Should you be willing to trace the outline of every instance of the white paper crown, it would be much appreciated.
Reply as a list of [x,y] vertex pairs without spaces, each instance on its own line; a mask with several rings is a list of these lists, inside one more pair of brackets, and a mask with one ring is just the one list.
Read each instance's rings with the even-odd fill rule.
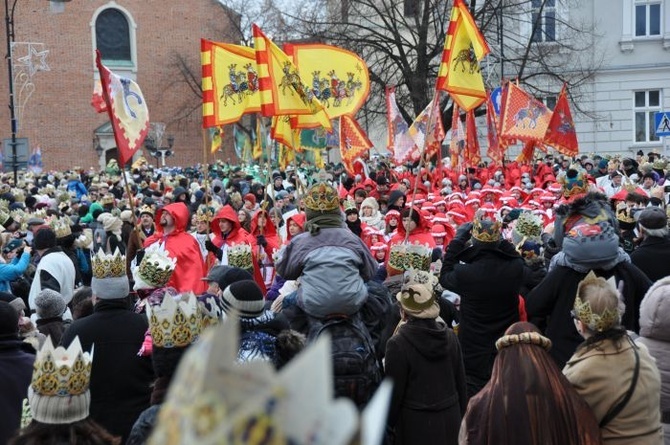
[[167,251],[162,243],[154,243],[145,249],[145,253],[139,265],[132,270],[133,277],[135,282],[134,289],[152,289],[164,287],[170,279],[176,267],[177,258],[170,258]]
[[74,339],[68,348],[60,347],[55,348],[49,336],[43,346],[37,353],[33,368],[33,373],[28,397],[33,419],[45,423],[54,424],[71,423],[88,417],[90,400],[89,388],[93,354],[93,350],[89,353],[83,351],[78,336]]
[[202,315],[198,307],[197,299],[192,291],[177,297],[172,297],[166,294],[160,305],[147,305],[146,308],[149,326],[154,346],[165,348],[185,347],[196,341],[202,329]]
[[105,254],[103,250],[99,249],[98,253],[91,256],[91,265],[93,277],[98,279],[115,278],[125,276],[126,272],[126,262],[125,255],[122,255],[118,249],[115,250],[114,254]]

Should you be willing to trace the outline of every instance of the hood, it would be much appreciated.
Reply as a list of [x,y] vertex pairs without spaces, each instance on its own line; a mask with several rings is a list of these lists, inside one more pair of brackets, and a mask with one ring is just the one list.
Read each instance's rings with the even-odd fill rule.
[[287,228],[286,233],[286,240],[289,241],[292,237],[289,231],[288,230],[288,225],[290,221],[292,221],[296,223],[300,228],[304,230],[304,226],[306,221],[306,217],[305,213],[301,212],[296,214],[295,214],[286,219],[286,225]]
[[368,197],[363,200],[361,204],[361,210],[365,207],[369,207],[373,209],[373,217],[379,210],[379,205],[376,199],[372,197]]
[[[417,206],[413,206],[413,212],[416,212],[419,216],[419,222],[415,230],[411,234],[425,233],[429,233],[431,225],[427,219],[425,213],[420,210]],[[397,232],[404,236],[406,233],[404,226],[402,222],[402,217],[400,217],[397,228]]]
[[174,233],[182,232],[186,230],[189,221],[190,215],[188,208],[185,204],[180,202],[181,203],[176,203],[170,204],[164,207],[156,212],[156,217],[155,221],[160,221],[161,216],[163,212],[167,212],[174,218],[175,222],[175,229]]
[[640,310],[640,335],[645,337],[667,342],[670,341],[670,277],[666,277],[654,283],[647,292],[641,303]]
[[260,230],[258,227],[258,219],[261,214],[264,214],[266,218],[266,223],[263,235],[266,236],[276,236],[277,232],[276,228],[267,211],[265,210],[258,210],[254,215],[250,224],[250,233],[253,235],[260,235]]
[[401,336],[417,350],[423,357],[433,360],[445,357],[448,353],[448,348],[444,346],[448,341],[446,326],[431,319],[410,319],[399,331],[397,335]]
[[239,228],[241,227],[237,213],[231,205],[224,205],[218,212],[214,217],[210,224],[210,228],[212,232],[219,237],[223,238],[220,227],[219,223],[221,219],[227,219],[233,223],[233,228],[228,236],[234,235]]

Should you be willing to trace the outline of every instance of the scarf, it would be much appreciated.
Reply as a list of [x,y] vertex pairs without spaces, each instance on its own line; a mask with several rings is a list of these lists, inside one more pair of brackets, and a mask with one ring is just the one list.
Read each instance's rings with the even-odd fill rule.
[[548,270],[549,272],[557,266],[564,266],[572,269],[580,273],[587,273],[593,269],[609,270],[615,267],[617,264],[626,262],[629,263],[631,262],[629,255],[620,246],[618,249],[617,256],[613,259],[604,263],[593,265],[584,265],[578,264],[568,258],[563,251],[558,253],[552,257]]
[[316,216],[311,216],[308,210],[308,219],[305,225],[305,231],[310,233],[312,236],[316,236],[320,232],[321,228],[343,228],[342,220],[342,216],[340,212],[336,213],[315,213]]

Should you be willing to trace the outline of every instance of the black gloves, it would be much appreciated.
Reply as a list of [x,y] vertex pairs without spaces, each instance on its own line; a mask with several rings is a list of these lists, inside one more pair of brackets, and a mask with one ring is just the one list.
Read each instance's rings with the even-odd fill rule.
[[473,225],[470,221],[461,225],[457,230],[454,239],[457,239],[466,242],[470,239],[471,235],[471,232]]
[[257,235],[256,240],[258,244],[264,248],[267,247],[267,241],[264,235]]
[[206,250],[215,254],[218,254],[218,252],[220,249],[209,239],[208,238],[205,242],[205,246]]

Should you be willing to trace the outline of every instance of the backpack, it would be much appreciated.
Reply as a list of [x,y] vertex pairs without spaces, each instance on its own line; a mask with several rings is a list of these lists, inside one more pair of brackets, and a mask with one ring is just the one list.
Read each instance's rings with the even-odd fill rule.
[[314,341],[324,332],[328,332],[331,338],[333,371],[335,396],[349,398],[361,409],[371,398],[382,380],[381,365],[377,359],[371,336],[358,313],[351,316],[338,315],[320,319],[308,316],[308,342]]

